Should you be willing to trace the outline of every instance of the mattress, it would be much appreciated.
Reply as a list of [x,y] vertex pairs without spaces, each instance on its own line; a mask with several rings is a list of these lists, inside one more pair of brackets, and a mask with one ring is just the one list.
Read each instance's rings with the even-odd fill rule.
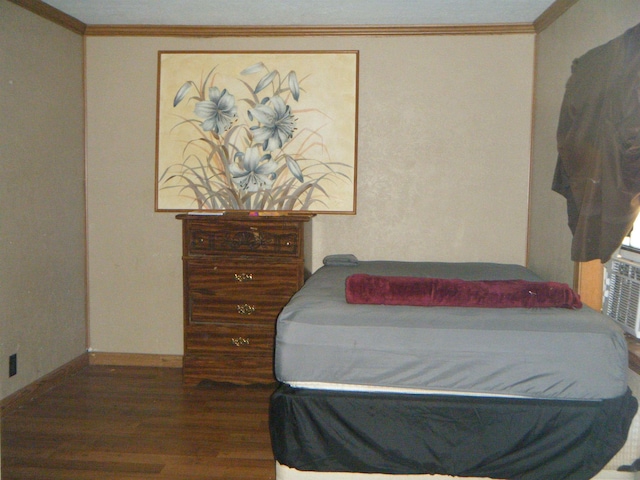
[[281,312],[277,323],[275,357],[275,374],[279,381],[297,387],[389,390],[400,392],[425,392],[486,396],[500,396],[560,400],[597,400],[617,398],[625,395],[627,388],[627,347],[623,333],[609,318],[585,306],[580,309],[552,308],[491,308],[352,305],[345,301],[345,280],[353,273],[365,273],[373,275],[449,278],[468,280],[542,280],[523,266],[487,263],[398,262],[374,261],[343,265],[325,265],[317,271]]

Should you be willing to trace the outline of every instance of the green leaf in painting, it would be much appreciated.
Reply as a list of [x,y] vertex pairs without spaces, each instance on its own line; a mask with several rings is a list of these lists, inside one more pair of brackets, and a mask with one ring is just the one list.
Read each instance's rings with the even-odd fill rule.
[[278,73],[276,69],[262,78],[254,90],[254,93],[258,93],[261,91],[270,84],[271,84],[273,80]]
[[304,182],[304,178],[301,170],[300,167],[296,161],[289,155],[285,155],[286,161],[287,166],[289,170],[295,177],[297,179],[302,183]]
[[179,89],[174,98],[173,105],[175,107],[182,101],[191,87],[192,86],[192,82],[191,81],[187,81],[187,82],[183,84],[181,88]]
[[265,63],[259,62],[255,64],[246,68],[239,73],[242,75],[248,75],[256,73],[260,71],[261,70],[266,68],[264,64]]
[[291,71],[289,74],[289,87],[295,100],[298,101],[300,94],[300,90],[299,85],[295,71]]

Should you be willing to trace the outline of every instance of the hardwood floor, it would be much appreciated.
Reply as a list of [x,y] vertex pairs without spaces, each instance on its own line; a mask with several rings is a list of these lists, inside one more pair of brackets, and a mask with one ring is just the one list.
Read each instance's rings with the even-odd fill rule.
[[86,480],[133,480],[144,479],[181,480],[263,480],[276,478],[268,430],[268,398],[276,386],[236,386],[216,384],[203,387],[184,387],[181,381],[181,368],[119,367],[94,365],[86,367],[43,395],[10,412],[2,418],[2,480],[61,479]]

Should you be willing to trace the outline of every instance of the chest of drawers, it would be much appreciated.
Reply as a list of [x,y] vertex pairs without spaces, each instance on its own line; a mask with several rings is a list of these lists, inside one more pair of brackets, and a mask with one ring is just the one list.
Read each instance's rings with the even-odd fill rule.
[[183,383],[193,385],[206,381],[225,382],[244,384],[273,382],[273,353],[276,318],[283,307],[304,282],[304,225],[311,217],[307,215],[295,215],[264,217],[231,214],[218,216],[198,215],[177,215],[182,220],[183,238],[184,336]]

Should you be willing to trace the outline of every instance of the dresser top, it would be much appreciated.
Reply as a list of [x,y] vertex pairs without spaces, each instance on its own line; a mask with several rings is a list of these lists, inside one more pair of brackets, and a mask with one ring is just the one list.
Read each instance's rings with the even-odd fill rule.
[[276,214],[270,212],[266,213],[258,212],[234,212],[228,212],[211,214],[203,213],[187,213],[179,214],[175,217],[180,220],[204,220],[212,222],[222,221],[263,222],[306,222],[316,215],[314,214],[301,212]]

